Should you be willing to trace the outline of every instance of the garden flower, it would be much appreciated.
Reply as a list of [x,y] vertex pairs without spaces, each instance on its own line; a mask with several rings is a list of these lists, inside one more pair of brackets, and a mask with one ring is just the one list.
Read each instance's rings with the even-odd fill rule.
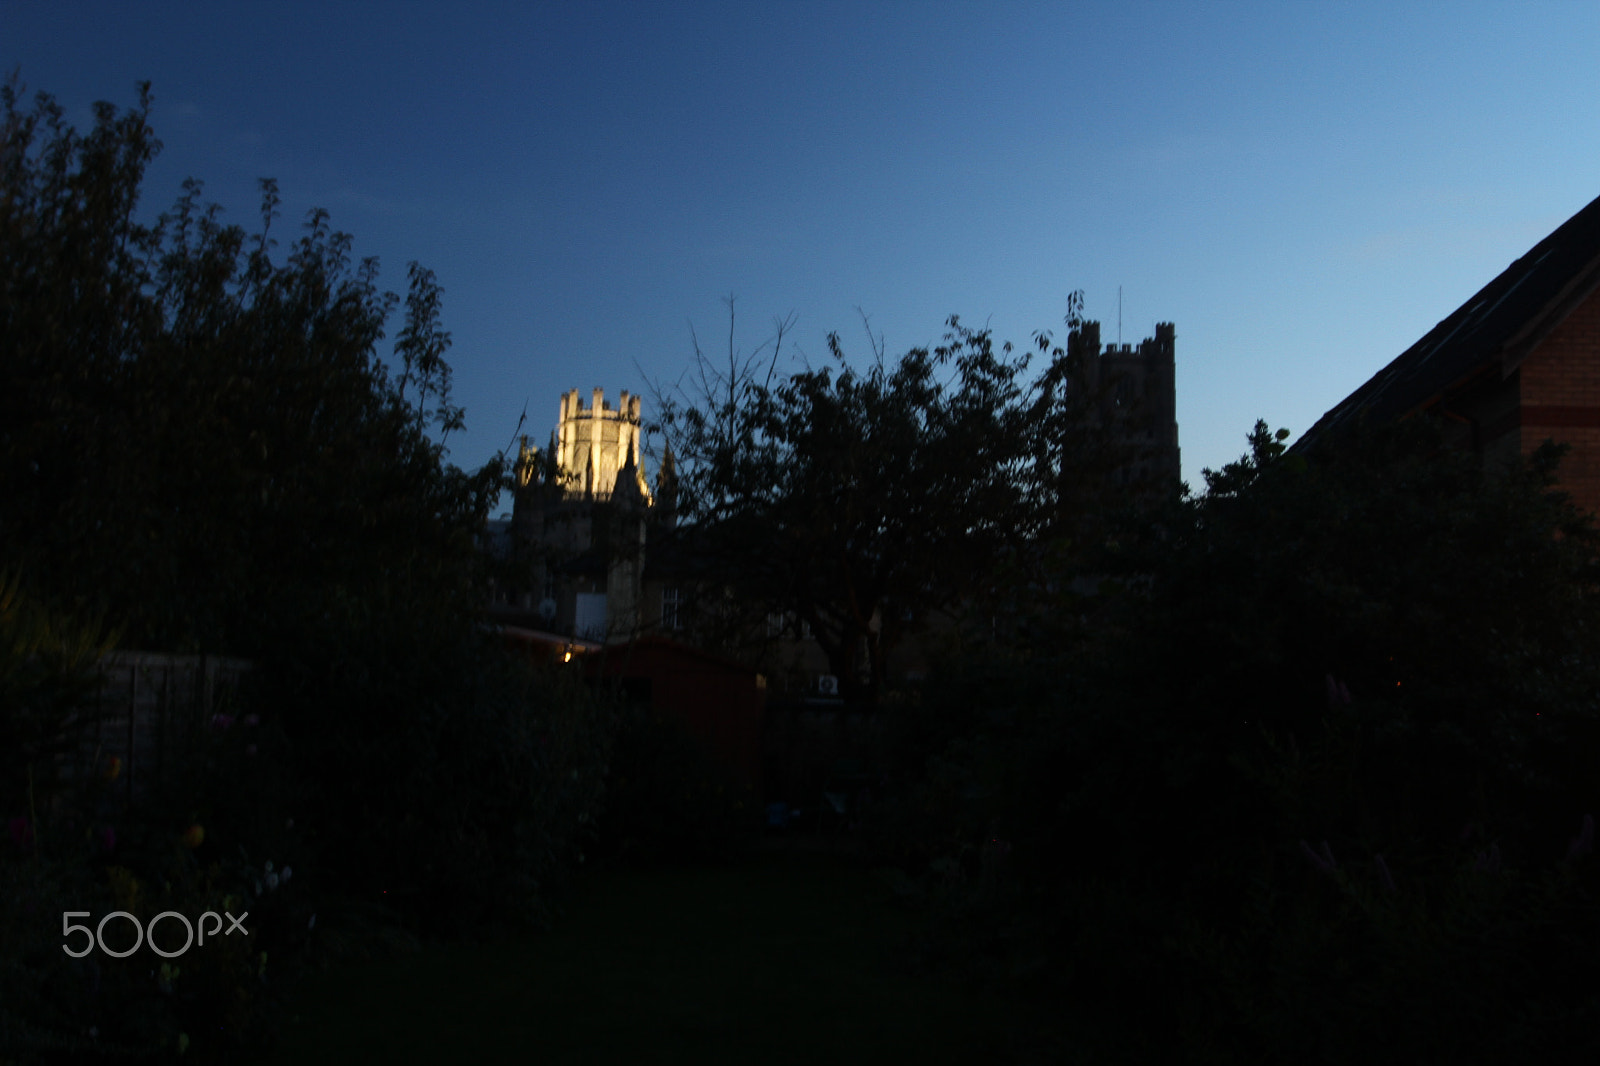
[[115,781],[118,777],[122,768],[122,760],[117,756],[111,756],[108,761],[107,766],[104,772],[104,777],[106,781]]
[[1313,850],[1303,838],[1299,843],[1302,852],[1318,869],[1327,874],[1331,875],[1338,869],[1327,842],[1323,840],[1320,852]]
[[116,844],[116,835],[113,827],[108,826],[101,829],[100,834],[100,842],[104,850],[108,853],[114,851]]
[[286,866],[279,872],[280,883],[286,883],[290,878],[292,874],[292,868]]
[[275,890],[278,886],[280,882],[280,878],[278,874],[269,872],[266,876],[266,886],[268,890]]
[[245,716],[242,721],[244,725],[250,727],[255,727],[259,725],[260,719],[258,714],[252,713]]
[[33,830],[27,817],[19,815],[8,819],[8,829],[11,840],[19,847],[26,847],[32,843],[34,838]]
[[1381,882],[1386,892],[1394,894],[1397,890],[1390,871],[1382,855],[1378,853],[1375,857],[1375,862]]
[[1580,833],[1570,842],[1567,857],[1568,861],[1590,854],[1593,850],[1594,828],[1594,820],[1592,815],[1584,814],[1581,824]]
[[193,824],[183,833],[182,840],[184,846],[192,850],[197,848],[203,843],[205,836],[203,827],[197,824]]
[[221,730],[225,730],[231,727],[234,722],[233,716],[222,713],[214,714],[211,723],[213,727]]

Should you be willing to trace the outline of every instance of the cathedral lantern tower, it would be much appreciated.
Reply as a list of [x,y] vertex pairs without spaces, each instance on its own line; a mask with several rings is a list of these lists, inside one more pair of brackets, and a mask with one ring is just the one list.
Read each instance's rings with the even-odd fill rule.
[[564,394],[561,401],[556,441],[556,466],[562,486],[569,497],[608,499],[618,486],[618,476],[626,470],[635,480],[647,505],[653,498],[641,472],[641,399],[623,390],[615,410],[605,403],[602,389],[594,388],[590,406],[584,405],[577,389]]
[[643,474],[641,398],[623,391],[615,407],[606,403],[603,390],[596,388],[587,404],[576,389],[562,395],[557,424],[546,449],[536,448],[524,437],[514,467],[515,483],[510,529],[510,554],[525,565],[516,589],[500,594],[511,609],[538,613],[522,623],[539,630],[593,640],[622,641],[638,634],[644,626],[644,559],[650,529],[671,529],[677,483],[672,456],[666,454],[654,493]]

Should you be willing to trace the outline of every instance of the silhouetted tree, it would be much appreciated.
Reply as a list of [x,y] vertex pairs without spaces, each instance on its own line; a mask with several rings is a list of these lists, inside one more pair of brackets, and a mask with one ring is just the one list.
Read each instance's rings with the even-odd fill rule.
[[1015,869],[1036,891],[1001,944],[1050,945],[1032,957],[1127,1035],[1135,1059],[1290,1061],[1314,1038],[1330,1061],[1506,1060],[1578,1049],[1593,1058],[1600,985],[1592,818],[1600,798],[1592,769],[1600,755],[1600,661],[1593,652],[1600,559],[1592,520],[1552,486],[1559,450],[1551,446],[1492,471],[1478,455],[1448,449],[1422,418],[1297,455],[1260,422],[1242,459],[1205,474],[1206,493],[1174,502],[1102,544],[1098,604],[1040,596],[1040,614],[1095,611],[1094,640],[1027,663],[955,662],[912,716],[923,767],[903,806],[916,843],[930,852],[999,831],[1015,849]]
[[505,477],[499,460],[469,475],[445,463],[444,439],[463,422],[450,398],[449,335],[437,326],[441,292],[431,272],[414,264],[395,354],[400,376],[392,381],[377,348],[398,298],[378,289],[376,260],[353,261],[351,238],[332,229],[326,211],[313,211],[285,258],[274,260],[277,187],[264,180],[259,231],[226,224],[192,179],[173,209],[147,225],[136,213],[145,167],[160,148],[149,123],[149,87],[130,111],[99,103],[93,130],[78,134],[47,95],[26,111],[14,85],[5,87],[0,212],[0,548],[30,586],[70,605],[104,605],[133,643],[254,653],[272,630],[295,626],[310,613],[429,600],[431,609],[467,610],[477,595],[473,539]]
[[[263,181],[259,229],[228,225],[191,180],[172,210],[147,223],[136,212],[146,166],[156,152],[147,86],[132,110],[97,104],[93,130],[80,135],[47,95],[25,108],[14,85],[0,91],[0,560],[17,579],[0,585],[0,598],[29,606],[5,618],[6,669],[40,658],[17,634],[76,633],[101,617],[132,646],[164,651],[223,651],[255,660],[245,700],[293,749],[279,768],[297,784],[296,818],[315,833],[323,883],[378,896],[445,923],[494,908],[523,910],[599,804],[611,730],[606,709],[579,688],[517,668],[478,623],[486,587],[478,537],[506,478],[503,459],[466,473],[447,463],[444,442],[464,421],[450,394],[449,334],[440,327],[441,290],[432,272],[412,264],[406,299],[380,290],[375,259],[355,260],[352,241],[316,209],[281,254],[275,240],[280,201],[274,183]],[[29,759],[55,742],[35,694],[42,685],[19,674],[0,686],[0,737],[16,739]],[[209,810],[207,846],[231,856],[252,839],[222,812],[240,807],[232,785],[196,772],[177,810]],[[380,352],[389,315],[401,312],[391,372]],[[150,839],[163,840],[174,824],[154,811]],[[13,776],[26,760],[8,753],[0,770]],[[0,802],[25,793],[0,780]]]
[[793,319],[779,320],[775,339],[746,357],[730,348],[727,369],[714,366],[696,344],[696,390],[662,398],[662,425],[681,464],[681,508],[740,600],[805,621],[849,697],[873,699],[885,680],[885,661],[902,614],[923,615],[981,601],[993,593],[1006,565],[1022,570],[1046,537],[1068,537],[1077,527],[1063,514],[1067,485],[1108,485],[1106,456],[1082,446],[1096,436],[1077,414],[1087,399],[1072,383],[1066,353],[1039,334],[1037,348],[1052,361],[1049,371],[1032,386],[1025,379],[1029,358],[952,318],[942,344],[886,360],[881,340],[873,339],[873,360],[865,370],[852,369],[837,334],[829,334],[829,365],[780,374],[776,364]]

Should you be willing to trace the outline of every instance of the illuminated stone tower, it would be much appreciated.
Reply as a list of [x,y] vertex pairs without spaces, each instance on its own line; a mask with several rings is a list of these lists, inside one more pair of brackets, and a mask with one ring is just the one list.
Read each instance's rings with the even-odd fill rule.
[[[615,409],[606,404],[602,389],[595,388],[587,406],[576,389],[561,396],[558,422],[547,449],[536,449],[523,437],[515,471],[510,553],[527,566],[521,585],[503,594],[507,607],[537,613],[525,624],[555,633],[608,641],[627,640],[641,629],[641,600],[646,532],[656,499],[644,477],[641,460],[641,399],[623,391]],[[671,459],[664,460],[665,493],[672,497],[674,481]]]
[[556,466],[561,484],[569,496],[604,499],[619,489],[618,476],[629,468],[646,504],[653,498],[643,476],[640,455],[640,398],[622,390],[617,408],[613,409],[605,403],[602,389],[594,388],[591,406],[584,407],[577,388],[562,396],[556,439]]

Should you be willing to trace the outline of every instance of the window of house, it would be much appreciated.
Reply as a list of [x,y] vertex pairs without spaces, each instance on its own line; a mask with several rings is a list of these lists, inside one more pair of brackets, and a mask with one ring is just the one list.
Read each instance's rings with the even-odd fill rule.
[[577,636],[593,640],[604,640],[608,629],[607,595],[603,593],[579,593],[576,598],[575,623],[574,628]]
[[679,589],[675,586],[669,586],[662,589],[662,609],[661,622],[663,629],[673,630],[681,629],[680,601]]
[[785,615],[781,612],[768,612],[766,619],[766,630],[768,638],[778,638],[783,635],[785,627]]

